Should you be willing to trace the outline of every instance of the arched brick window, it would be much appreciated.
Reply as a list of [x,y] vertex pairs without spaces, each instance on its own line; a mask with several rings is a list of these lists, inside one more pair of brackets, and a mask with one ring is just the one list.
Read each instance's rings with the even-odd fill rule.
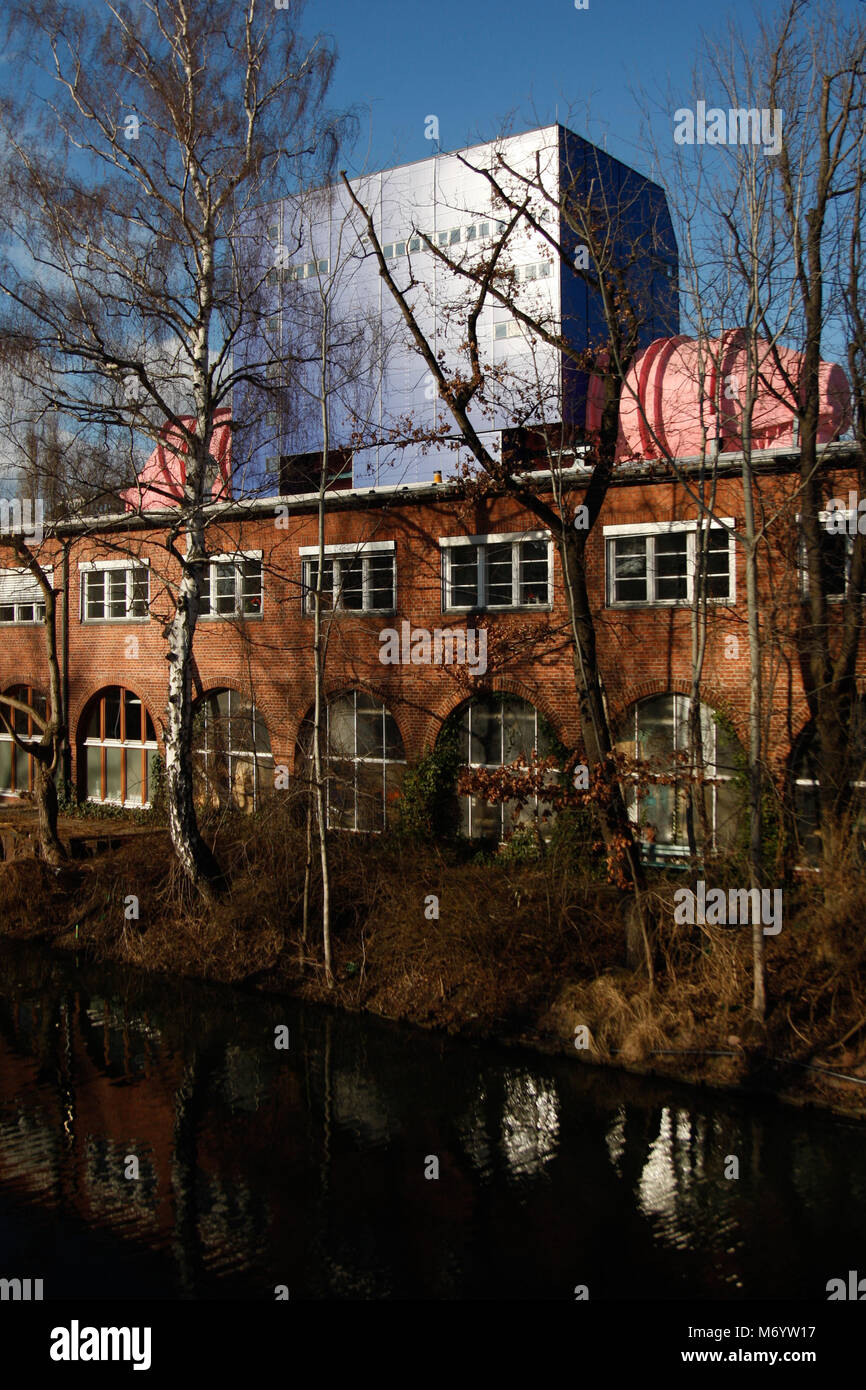
[[[463,765],[470,768],[494,769],[512,764],[521,758],[528,762],[534,749],[541,758],[553,752],[551,738],[545,720],[531,703],[517,696],[501,694],[491,694],[471,700],[458,711],[454,721]],[[517,824],[535,822],[545,808],[537,797],[533,797],[521,808],[513,801],[492,805],[477,796],[460,796],[460,832],[472,838],[491,837],[502,839]]]
[[[373,695],[353,690],[331,700],[326,708],[323,751],[327,766],[327,810],[329,827],[358,831],[381,831],[386,824],[391,806],[397,799],[405,765],[405,749],[397,724],[383,703]],[[312,711],[302,724],[298,740],[298,766],[307,777],[312,774],[313,718]]]
[[[650,782],[639,799],[634,790],[627,791],[626,799],[631,822],[645,828],[652,827],[651,836],[644,835],[648,858],[681,857],[688,849],[689,779],[679,755],[688,753],[689,696],[677,693],[667,693],[637,701],[627,711],[615,733],[616,748],[631,758],[649,762],[657,775],[675,779],[669,783]],[[701,704],[700,717],[704,775],[708,779],[704,786],[706,817],[714,851],[728,848],[735,838],[742,813],[742,789],[734,779],[742,767],[742,751],[736,739],[714,719],[711,707]],[[694,826],[695,839],[700,841],[699,826]]]
[[199,795],[217,805],[232,805],[244,810],[253,810],[263,793],[274,787],[274,763],[268,729],[263,717],[253,701],[231,689],[224,688],[205,693],[196,706],[193,737]]
[[129,690],[115,685],[101,690],[89,703],[81,720],[79,742],[79,778],[87,800],[133,806],[147,805],[150,799],[150,761],[158,748],[153,722],[141,699]]

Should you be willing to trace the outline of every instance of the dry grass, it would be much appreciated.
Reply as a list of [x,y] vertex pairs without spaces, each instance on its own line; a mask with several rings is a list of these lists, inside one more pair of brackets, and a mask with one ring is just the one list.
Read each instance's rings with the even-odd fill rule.
[[[576,1025],[590,1029],[589,1059],[639,1065],[690,1050],[734,1052],[744,1060],[755,1044],[750,1030],[751,968],[750,931],[673,925],[673,885],[658,884],[655,984],[624,968],[623,904],[612,890],[581,875],[580,866],[550,859],[537,863],[465,863],[448,850],[374,837],[335,834],[331,840],[335,988],[328,992],[322,979],[317,865],[313,877],[310,941],[300,940],[306,834],[299,808],[274,803],[254,818],[222,817],[204,828],[227,872],[228,890],[211,911],[192,898],[174,864],[166,832],[139,833],[91,861],[76,863],[57,875],[36,859],[0,864],[0,928],[5,936],[38,938],[157,971],[261,985],[442,1029],[480,1035],[536,1035],[572,1049]],[[783,932],[766,940],[771,1009],[762,1041],[771,1054],[866,1075],[866,944],[862,914],[866,879],[850,876],[829,892],[810,880],[787,896]],[[139,900],[139,918],[128,919],[124,909],[132,894]],[[691,1075],[712,1075],[695,1061],[687,1069]],[[438,899],[438,919],[430,913],[430,897]]]

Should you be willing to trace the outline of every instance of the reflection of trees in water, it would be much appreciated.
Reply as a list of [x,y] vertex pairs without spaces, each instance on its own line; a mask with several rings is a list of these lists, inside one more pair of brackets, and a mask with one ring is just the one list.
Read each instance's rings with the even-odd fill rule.
[[[848,1204],[866,1205],[866,1175],[840,1182],[841,1129],[815,1145],[821,1127],[733,1103],[682,1101],[660,1082],[628,1081],[556,1060],[507,1054],[249,995],[143,986],[112,992],[110,977],[89,994],[86,979],[44,981],[12,1003],[0,970],[0,1047],[15,1133],[48,1202],[171,1250],[181,1296],[202,1297],[217,1288],[272,1297],[273,1284],[286,1283],[294,1296],[371,1298],[569,1295],[575,1283],[589,1282],[591,1296],[646,1297],[650,1278],[661,1293],[734,1292],[766,1267],[768,1289],[809,1293],[801,1244],[826,1249],[825,1219],[838,1231],[823,1281],[856,1265],[841,1237],[853,1231]],[[150,1131],[153,1157],[129,1143],[133,1096]],[[144,1162],[135,1191],[122,1176],[124,1154],[135,1151]],[[40,1084],[8,1091],[29,1057]],[[273,1048],[274,1023],[291,1023],[290,1052]],[[740,1179],[724,1180],[725,1155],[740,1158]],[[439,1182],[422,1176],[428,1153],[440,1159]]]

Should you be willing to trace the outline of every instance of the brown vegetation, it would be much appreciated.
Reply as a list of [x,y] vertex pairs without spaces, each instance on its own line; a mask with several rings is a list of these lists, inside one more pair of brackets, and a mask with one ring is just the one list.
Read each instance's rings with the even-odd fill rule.
[[[254,816],[224,815],[206,824],[210,842],[229,869],[230,889],[211,909],[192,894],[171,852],[167,831],[112,823],[87,828],[99,851],[56,870],[35,857],[0,863],[0,931],[7,937],[49,941],[56,947],[165,972],[284,992],[468,1036],[528,1040],[541,1047],[566,1051],[578,1061],[619,1065],[717,1085],[742,1085],[859,1112],[866,1098],[866,955],[861,922],[864,881],[851,875],[830,906],[821,883],[801,882],[787,894],[784,930],[767,940],[770,993],[767,1029],[761,1036],[750,1021],[751,930],[673,925],[673,892],[686,881],[681,874],[657,878],[653,886],[660,923],[654,984],[624,966],[624,899],[562,848],[528,863],[501,857],[462,859],[457,849],[420,845],[399,839],[337,834],[331,836],[335,987],[327,990],[319,952],[300,945],[305,833],[298,807],[273,801]],[[82,836],[82,820],[61,821],[61,834]],[[575,1028],[588,1027],[589,1047],[575,1049]],[[439,919],[428,917],[431,894],[438,898]],[[823,1068],[855,1079],[841,1082]]]

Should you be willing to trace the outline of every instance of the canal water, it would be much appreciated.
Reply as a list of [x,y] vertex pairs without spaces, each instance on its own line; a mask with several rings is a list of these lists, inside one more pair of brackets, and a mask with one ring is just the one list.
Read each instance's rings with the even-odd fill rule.
[[468,1044],[377,1021],[228,989],[146,977],[8,945],[0,951],[0,1277],[43,1278],[45,1298],[274,1299],[279,1288],[293,1299],[573,1299],[579,1285],[594,1299],[826,1299],[826,1281],[866,1267],[866,1172],[862,1125],[592,1069],[577,1060]]

